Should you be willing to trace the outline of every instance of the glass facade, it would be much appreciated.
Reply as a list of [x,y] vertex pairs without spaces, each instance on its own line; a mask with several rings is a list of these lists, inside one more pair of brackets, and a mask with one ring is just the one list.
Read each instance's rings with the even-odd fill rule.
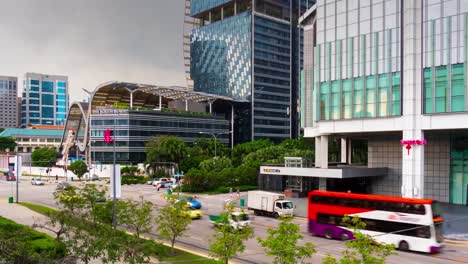
[[145,142],[149,141],[152,137],[163,135],[172,136],[176,136],[189,143],[201,136],[199,132],[218,133],[227,133],[223,135],[219,135],[218,140],[226,144],[229,143],[229,121],[221,117],[214,116],[194,117],[189,117],[182,114],[173,114],[155,111],[142,113],[131,110],[128,114],[120,114],[116,117],[109,118],[108,116],[95,114],[91,115],[91,129],[92,155],[95,155],[96,160],[103,162],[111,162],[113,158],[113,144],[106,145],[102,140],[106,129],[113,130],[115,121],[117,161],[137,163],[145,161]]
[[193,30],[191,36],[191,77],[194,81],[194,90],[214,94],[228,96],[247,100],[251,95],[251,46],[250,42],[251,30],[251,12],[245,12],[236,16]]
[[[255,74],[254,81],[254,111],[258,111],[254,118],[254,139],[258,139],[268,137],[275,142],[290,137],[291,88],[292,84],[291,73],[291,62],[292,58],[291,53],[292,37],[289,23],[280,22],[255,15],[254,22],[254,70]],[[269,113],[275,112],[274,117]],[[289,5],[287,10],[289,13]]]
[[23,127],[36,124],[57,125],[62,125],[66,119],[68,104],[68,94],[66,77],[45,75],[31,73],[27,73],[25,77],[23,97],[22,103],[24,108],[21,120],[21,126]]
[[467,111],[467,95],[466,74],[467,54],[466,50],[468,38],[467,31],[468,6],[468,1],[464,0],[458,1],[450,1],[443,0],[437,1],[424,2],[423,23],[423,64],[424,68],[423,72],[424,114],[432,114],[452,112],[463,112]]
[[231,0],[191,0],[191,6],[190,4],[191,11],[190,11],[192,16],[204,12],[221,5],[233,1]]

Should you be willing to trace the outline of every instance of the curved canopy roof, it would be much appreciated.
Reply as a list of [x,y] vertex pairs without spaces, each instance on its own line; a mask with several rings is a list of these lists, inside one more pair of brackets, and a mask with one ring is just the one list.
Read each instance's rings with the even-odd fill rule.
[[[159,101],[159,95],[166,101],[174,100],[181,101],[186,101],[202,103],[213,102],[217,100],[243,102],[230,97],[210,94],[199,92],[195,92],[184,87],[172,86],[162,86],[131,83],[112,81],[99,86],[91,93],[93,109],[97,105],[112,104],[116,102],[123,102],[128,103],[132,100],[133,105],[138,106],[157,106]],[[148,94],[153,95],[155,96],[148,96]]]

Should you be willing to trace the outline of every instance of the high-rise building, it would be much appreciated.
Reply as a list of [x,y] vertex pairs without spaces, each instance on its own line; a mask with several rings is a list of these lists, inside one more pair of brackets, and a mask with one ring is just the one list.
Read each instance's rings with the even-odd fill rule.
[[30,73],[26,73],[24,78],[23,87],[21,125],[23,127],[40,124],[45,125],[64,125],[64,121],[66,120],[66,114],[69,106],[68,87],[68,77],[64,76]]
[[301,65],[301,32],[297,25],[297,18],[315,1],[297,0],[190,0],[190,16],[196,18],[199,27],[192,30],[190,37],[190,74],[194,84],[194,90],[231,97],[249,102],[236,107],[236,114],[235,142],[267,138],[277,142],[287,138],[295,138],[298,134],[298,110],[299,76]]
[[[300,20],[304,28],[305,56],[304,69],[303,114],[306,137],[314,137],[316,144],[316,167],[323,169],[329,168],[329,142],[341,144],[341,158],[337,161],[351,165],[357,158],[369,168],[389,168],[386,176],[372,177],[360,182],[367,186],[367,192],[412,197],[427,197],[457,204],[468,204],[468,90],[467,82],[468,34],[468,0],[423,1],[419,0],[356,1],[348,0],[319,0]],[[320,185],[324,189],[331,180],[324,179]],[[346,188],[353,188],[350,181]]]
[[17,96],[17,78],[15,77],[0,76],[0,102],[1,100],[0,109],[0,128],[13,128],[18,126],[18,119]]

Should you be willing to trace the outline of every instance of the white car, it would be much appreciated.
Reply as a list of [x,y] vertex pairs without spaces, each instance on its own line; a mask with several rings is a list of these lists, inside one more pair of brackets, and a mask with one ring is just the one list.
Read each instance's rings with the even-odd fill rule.
[[163,183],[168,182],[169,182],[169,179],[167,178],[156,178],[158,179],[154,179],[152,183],[153,186],[156,186]]
[[31,183],[33,185],[44,185],[44,182],[40,179],[42,178],[32,178]]

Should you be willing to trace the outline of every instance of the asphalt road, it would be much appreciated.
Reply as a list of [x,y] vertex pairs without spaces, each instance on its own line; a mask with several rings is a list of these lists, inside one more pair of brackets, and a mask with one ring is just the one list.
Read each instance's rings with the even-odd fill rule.
[[[228,194],[222,195],[197,195],[197,199],[203,204],[202,210],[205,216],[199,220],[194,220],[186,237],[179,238],[178,243],[192,249],[208,253],[209,241],[213,234],[213,230],[212,226],[208,221],[208,214],[220,214],[225,200],[229,198]],[[401,264],[402,263],[414,264],[443,263],[468,263],[468,245],[446,245],[446,249],[440,254],[432,255],[415,253],[399,252],[395,255],[388,258],[387,263]],[[333,240],[329,240],[319,237],[313,236],[307,233],[307,223],[306,219],[295,218],[294,222],[300,225],[302,234],[304,237],[303,242],[311,242],[316,246],[317,252],[310,261],[314,263],[320,263],[322,258],[328,254],[336,257],[340,257],[342,251],[346,249],[344,242]],[[32,186],[29,181],[20,182],[20,201],[23,201],[51,206],[55,206],[52,193],[55,189],[56,183],[48,183],[44,186]],[[164,205],[165,200],[161,195],[165,193],[165,189],[161,189],[158,193],[155,187],[148,185],[133,185],[129,186],[123,186],[122,191],[123,198],[139,200],[141,196],[159,206]],[[271,258],[266,256],[255,238],[246,242],[246,250],[240,257],[234,260],[240,263],[271,263]],[[255,232],[255,237],[262,237],[266,237],[268,228],[277,226],[280,220],[264,217],[256,216],[252,222]],[[1,181],[0,184],[0,197],[15,196],[15,184]],[[157,236],[156,231],[151,234]],[[76,182],[72,184],[82,184]]]

